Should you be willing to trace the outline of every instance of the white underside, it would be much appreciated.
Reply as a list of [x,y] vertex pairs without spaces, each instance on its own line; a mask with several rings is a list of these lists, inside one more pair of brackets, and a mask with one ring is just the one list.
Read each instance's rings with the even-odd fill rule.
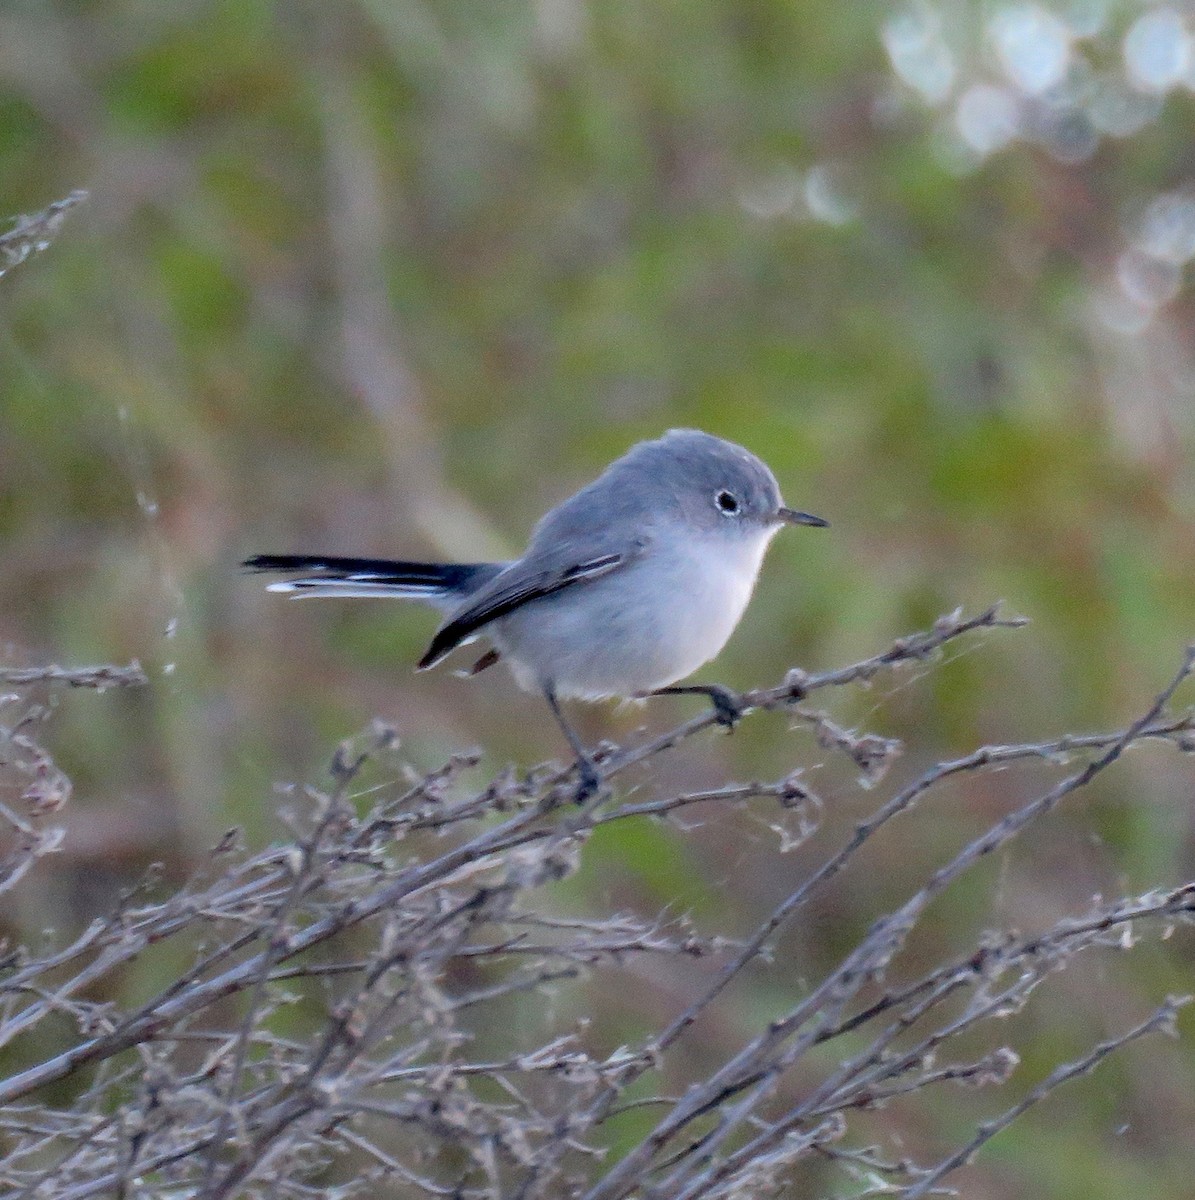
[[757,537],[722,539],[694,554],[692,544],[665,554],[655,544],[645,557],[620,571],[527,604],[485,630],[507,661],[520,685],[532,691],[551,683],[560,697],[590,700],[632,696],[666,686],[688,676],[721,652],[748,604],[772,530],[760,530]]

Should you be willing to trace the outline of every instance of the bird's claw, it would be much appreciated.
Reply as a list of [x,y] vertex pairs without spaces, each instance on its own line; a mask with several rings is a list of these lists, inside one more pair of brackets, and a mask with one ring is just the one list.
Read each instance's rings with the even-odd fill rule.
[[580,757],[577,762],[578,784],[574,798],[574,802],[578,805],[582,805],[598,793],[602,784],[602,777],[595,764],[587,757]]
[[711,685],[707,693],[711,702],[716,723],[732,731],[745,714],[746,706],[741,697],[729,689],[720,685]]

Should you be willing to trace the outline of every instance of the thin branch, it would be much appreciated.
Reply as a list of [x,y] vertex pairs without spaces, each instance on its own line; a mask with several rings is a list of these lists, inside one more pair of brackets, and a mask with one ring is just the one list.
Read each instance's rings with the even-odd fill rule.
[[32,256],[47,249],[60,228],[68,212],[89,197],[85,190],[75,190],[63,199],[54,202],[40,212],[27,216],[18,217],[12,229],[0,234],[0,277]]
[[27,668],[0,667],[0,683],[15,686],[24,686],[42,682],[63,683],[75,688],[90,688],[102,691],[111,688],[145,686],[149,679],[138,661],[134,660],[125,666],[108,664],[91,667],[66,668],[55,665]]
[[1192,996],[1170,997],[1144,1021],[1120,1035],[1100,1043],[1089,1052],[1077,1059],[1056,1068],[1039,1084],[997,1118],[980,1126],[972,1140],[943,1160],[919,1181],[899,1193],[903,1200],[918,1200],[949,1174],[971,1160],[980,1148],[1019,1117],[1063,1084],[1088,1073],[1107,1057],[1132,1042],[1152,1033],[1164,1032],[1176,1037],[1175,1021],[1180,1008],[1191,1002]]
[[[332,796],[296,788],[283,843],[250,853],[230,831],[191,878],[172,888],[151,875],[65,946],[0,952],[0,1044],[32,1048],[0,1088],[0,1192],[30,1199],[190,1194],[220,1200],[265,1187],[278,1200],[392,1188],[436,1198],[552,1200],[558,1195],[716,1200],[774,1192],[812,1157],[870,1190],[925,1195],[1044,1094],[1162,1022],[1163,1015],[1058,1070],[932,1168],[838,1144],[876,1104],[911,1106],[943,1083],[1015,1088],[1015,1045],[1000,1018],[1037,999],[1078,954],[1131,952],[1143,923],[1161,934],[1195,917],[1195,882],[1106,901],[1033,933],[992,932],[911,972],[901,951],[913,926],[966,873],[1140,743],[1195,747],[1193,715],[1167,711],[1195,653],[1141,718],[1119,731],[979,748],[889,787],[839,845],[818,845],[821,802],[804,781],[811,739],[853,763],[859,798],[871,796],[898,745],[809,705],[809,697],[927,661],[963,633],[1015,624],[992,609],[971,618],[957,614],[854,665],[814,675],[792,671],[779,686],[746,693],[749,713],[782,709],[799,729],[790,766],[770,782],[722,782],[701,791],[602,796],[579,809],[572,804],[571,768],[506,769],[479,790],[467,784],[476,755],[459,755],[429,773],[393,763],[393,732],[379,727],[336,753]],[[692,1056],[682,1038],[700,1020],[726,1017],[729,989],[772,946],[777,932],[900,816],[910,818],[951,780],[990,778],[1020,763],[1046,763],[1052,780],[913,882],[902,905],[874,912],[871,927],[789,1009],[727,1048],[714,1039]],[[760,871],[777,869],[787,844],[803,841],[809,861],[778,906],[741,942],[676,914],[568,916],[542,912],[542,889],[576,870],[590,834],[613,823],[685,815],[701,808],[779,815],[780,844],[758,847]],[[587,1026],[581,980],[627,991],[626,966],[642,955],[684,957],[685,988],[638,1044],[595,1053],[605,1031]],[[70,788],[35,738],[50,711],[29,707],[2,729],[24,795],[0,800],[11,837],[45,850],[41,820]],[[644,744],[600,757],[607,779],[683,743],[713,723],[706,714]],[[616,1164],[602,1156],[621,1136],[610,1123],[634,1108],[657,1113],[655,1128]],[[168,963],[170,984],[127,1004],[112,980],[162,977]],[[388,779],[352,794],[364,760],[385,755]],[[9,683],[72,682],[70,672],[49,668]],[[18,848],[15,865],[27,874],[37,857]],[[668,1082],[657,1095],[644,1085],[652,1074]]]

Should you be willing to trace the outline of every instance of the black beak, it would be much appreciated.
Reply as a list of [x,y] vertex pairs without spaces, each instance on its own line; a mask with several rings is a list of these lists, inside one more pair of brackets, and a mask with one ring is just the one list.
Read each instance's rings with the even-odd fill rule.
[[794,510],[786,507],[780,507],[777,512],[777,519],[787,524],[804,526],[821,527],[828,527],[830,523],[822,518],[803,511]]

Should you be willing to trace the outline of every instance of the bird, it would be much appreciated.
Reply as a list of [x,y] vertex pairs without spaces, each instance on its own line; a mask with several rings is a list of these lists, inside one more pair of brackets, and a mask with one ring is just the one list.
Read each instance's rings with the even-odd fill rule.
[[441,563],[309,554],[260,554],[243,560],[248,571],[293,576],[269,583],[268,590],[293,597],[396,598],[426,602],[444,617],[416,669],[429,670],[458,648],[483,637],[490,645],[468,673],[474,674],[504,660],[522,689],[541,692],[576,757],[579,803],[600,790],[601,773],[561,708],[561,700],[597,701],[685,693],[706,695],[719,722],[732,727],[740,713],[732,692],[716,684],[679,684],[718,654],[734,631],[751,597],[766,550],[777,532],[787,526],[827,527],[826,519],[785,506],[774,474],[761,459],[740,445],[696,429],[672,429],[655,439],[639,442],[608,466],[600,476],[544,515],[534,528],[523,556],[507,562]]

